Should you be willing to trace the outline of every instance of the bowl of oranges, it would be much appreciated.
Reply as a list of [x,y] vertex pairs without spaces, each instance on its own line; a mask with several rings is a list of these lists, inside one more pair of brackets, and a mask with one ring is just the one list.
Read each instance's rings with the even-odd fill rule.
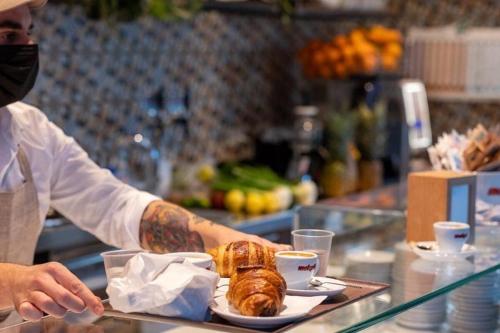
[[319,40],[310,40],[307,45],[299,51],[298,58],[306,78],[313,79],[321,78],[324,79],[341,79],[352,75],[363,74],[372,74],[380,72],[395,72],[399,69],[403,51],[403,40],[402,35],[397,29],[391,29],[379,25],[369,28],[357,28],[346,34],[339,34],[327,41]]

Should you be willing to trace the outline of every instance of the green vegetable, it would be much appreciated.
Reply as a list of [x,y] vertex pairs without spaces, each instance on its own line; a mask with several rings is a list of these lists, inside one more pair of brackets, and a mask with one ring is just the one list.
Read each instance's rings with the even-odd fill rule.
[[269,191],[279,186],[291,186],[292,184],[278,176],[270,169],[266,167],[240,166],[236,165],[226,165],[221,167],[213,185],[213,189],[222,190],[239,189],[246,193],[250,190],[254,189],[264,191]]

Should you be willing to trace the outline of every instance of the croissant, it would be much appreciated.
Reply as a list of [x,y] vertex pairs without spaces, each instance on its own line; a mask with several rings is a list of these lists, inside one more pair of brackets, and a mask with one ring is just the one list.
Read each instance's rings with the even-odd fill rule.
[[275,269],[275,265],[274,250],[265,246],[249,241],[237,241],[209,250],[208,253],[212,256],[215,263],[217,271],[221,277],[226,278],[230,277],[235,272],[237,267],[242,266],[248,266],[261,265],[270,268]]
[[275,270],[268,269],[261,266],[251,266],[249,267],[239,267],[236,272],[230,279],[229,289],[226,296],[230,304],[238,310],[242,315],[251,316],[262,316],[267,317],[276,315],[281,311],[287,287],[284,278]]

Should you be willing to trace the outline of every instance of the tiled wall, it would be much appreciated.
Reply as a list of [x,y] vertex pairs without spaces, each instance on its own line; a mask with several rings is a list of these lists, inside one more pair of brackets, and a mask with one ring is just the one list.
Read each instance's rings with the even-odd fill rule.
[[[193,161],[200,158],[211,157],[221,160],[249,157],[252,152],[252,139],[266,127],[290,122],[292,106],[299,102],[300,75],[294,57],[296,50],[312,37],[327,37],[339,32],[345,32],[360,24],[383,23],[404,28],[414,24],[425,25],[450,22],[456,19],[471,18],[474,23],[497,24],[499,9],[492,10],[493,1],[440,1],[392,0],[391,7],[399,14],[381,21],[353,19],[326,22],[300,21],[285,27],[278,19],[204,13],[197,15],[194,20],[174,23],[165,23],[147,19],[125,24],[89,21],[78,7],[51,5],[36,15],[37,36],[41,44],[42,68],[38,84],[27,100],[45,110],[48,116],[76,138],[99,164],[120,170],[133,157],[136,169],[147,169],[160,154],[175,160]],[[478,115],[486,122],[498,122],[497,105],[431,104],[435,133],[454,127],[463,128],[472,125]],[[159,90],[165,91],[170,100],[179,101],[189,91],[188,136],[172,123],[175,117],[163,111],[156,115],[144,101]],[[135,134],[142,134],[142,142]]]

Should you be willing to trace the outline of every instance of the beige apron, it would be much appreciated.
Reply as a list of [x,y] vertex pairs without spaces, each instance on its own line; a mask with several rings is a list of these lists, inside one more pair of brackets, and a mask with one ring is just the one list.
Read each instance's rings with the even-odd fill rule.
[[18,151],[17,157],[24,180],[23,184],[11,192],[0,192],[0,263],[9,263],[27,265],[33,264],[35,249],[42,227],[39,218],[39,205],[37,193],[28,159],[27,158],[21,146]]
[[[10,263],[26,265],[31,265],[33,262],[36,244],[41,231],[41,225],[39,219],[39,206],[37,192],[33,179],[29,162],[21,146],[18,151],[17,157],[24,180],[24,182],[16,189],[10,192],[0,192],[0,263]],[[22,320],[17,312],[8,310],[4,311],[0,310],[0,328],[7,327],[20,323]]]

